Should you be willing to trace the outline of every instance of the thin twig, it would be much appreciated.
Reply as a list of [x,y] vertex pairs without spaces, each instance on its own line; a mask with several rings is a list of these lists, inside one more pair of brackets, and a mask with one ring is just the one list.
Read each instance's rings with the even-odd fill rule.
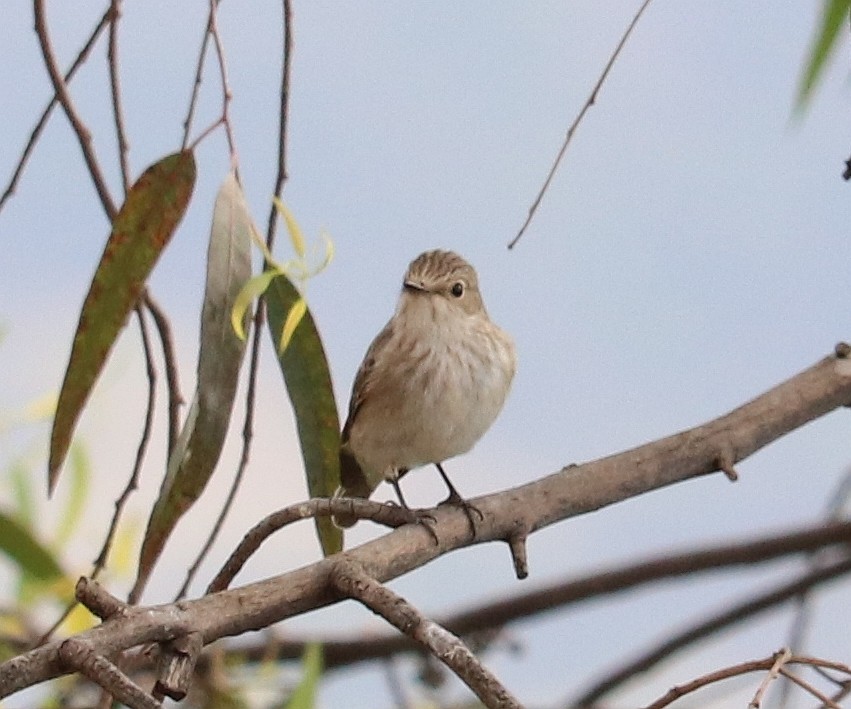
[[792,651],[788,648],[783,648],[774,654],[774,661],[757,690],[752,700],[748,705],[748,709],[757,709],[761,706],[762,700],[769,686],[779,675],[784,666],[792,658]]
[[[770,670],[776,661],[776,654],[764,659],[746,662],[709,673],[684,684],[673,687],[665,695],[646,707],[646,709],[662,709],[684,696],[716,682],[752,672]],[[851,668],[843,664],[807,656],[792,656],[787,661],[786,665],[799,664],[814,667],[828,667],[851,675]]]
[[610,693],[634,676],[648,670],[677,651],[746,618],[748,618],[793,598],[804,590],[851,572],[851,556],[841,560],[830,566],[810,572],[790,582],[727,609],[678,633],[655,648],[643,654],[601,680],[575,700],[568,706],[582,707],[595,705],[600,698]]
[[[210,21],[208,17],[208,22],[205,28],[199,53],[194,81],[186,117],[184,121],[184,133],[182,143],[182,149],[186,149],[188,145],[193,120],[200,88],[202,82],[203,68],[209,44],[210,36]],[[222,0],[216,0],[217,5]]]
[[[152,347],[143,308],[140,302],[135,309],[139,325],[145,359],[148,384],[148,393],[146,413],[142,434],[138,447],[131,476],[125,488],[114,504],[114,512],[102,547],[94,561],[89,579],[94,582],[105,568],[108,557],[123,510],[131,494],[137,487],[142,464],[151,437],[155,405],[157,374],[154,364]],[[68,604],[59,618],[39,639],[36,646],[41,645],[48,641],[68,617],[79,602],[75,600]]]
[[231,159],[231,166],[234,171],[237,181],[239,181],[238,158],[232,126],[229,114],[229,108],[232,98],[232,93],[229,82],[224,50],[218,29],[217,18],[217,10],[218,0],[210,0],[210,11],[208,25],[208,31],[213,40],[219,67],[222,95],[222,107],[221,120],[224,126]]
[[108,60],[110,84],[114,120],[118,145],[119,160],[125,197],[130,188],[131,181],[128,157],[129,149],[124,123],[118,65],[118,25],[121,14],[121,0],[111,0],[110,11],[110,22],[108,52]]
[[836,701],[820,691],[810,683],[801,678],[784,666],[778,671],[788,679],[821,701],[823,706],[819,709],[843,709]]
[[[54,108],[59,101],[56,92],[48,103],[32,131],[27,143],[24,148],[8,184],[0,200],[0,211],[5,203],[14,193],[21,176],[31,154]],[[111,9],[107,9],[96,26],[64,77],[66,84],[71,80],[80,66],[84,63],[97,40],[109,21]]]
[[146,412],[142,435],[139,442],[131,475],[124,490],[114,504],[115,510],[104,544],[95,561],[95,565],[90,578],[96,580],[106,564],[109,553],[123,509],[129,497],[137,488],[142,466],[152,433],[156,396],[157,372],[154,364],[153,351],[144,314],[144,309],[140,302],[135,309],[139,325],[145,359],[148,390]]
[[45,15],[44,0],[33,0],[35,28],[40,44],[43,58],[59,102],[62,106],[77,138],[92,180],[108,218],[111,222],[118,211],[110,194],[95,153],[91,133],[80,117],[71,99],[64,79],[59,69],[50,41]]
[[152,316],[159,335],[163,352],[164,364],[168,394],[168,413],[169,417],[168,436],[168,455],[170,456],[178,437],[180,421],[180,408],[184,402],[180,389],[175,345],[170,323],[167,316],[162,308],[152,296],[147,289],[141,298],[145,306]]
[[[265,320],[265,303],[262,296],[258,303],[253,320],[253,330],[246,400],[246,410],[243,428],[243,445],[236,473],[224,505],[205,544],[188,571],[183,584],[177,594],[177,598],[182,598],[218,535],[230,510],[247,468],[253,436],[253,425],[259,363],[260,340]],[[287,145],[287,132],[289,109],[291,55],[292,51],[292,17],[290,0],[283,0],[284,28],[281,93],[280,98],[278,149],[278,166],[274,190],[275,197],[280,197],[287,175],[286,163]],[[273,205],[270,212],[266,241],[267,247],[271,250],[274,244],[277,212]]]
[[508,245],[509,250],[514,247],[525,232],[536,212],[557,171],[575,132],[589,109],[594,105],[598,94],[610,71],[629,37],[651,0],[644,0],[609,59],[597,82],[588,98],[568,130],[563,143],[543,184],[534,201],[522,226],[514,238]]

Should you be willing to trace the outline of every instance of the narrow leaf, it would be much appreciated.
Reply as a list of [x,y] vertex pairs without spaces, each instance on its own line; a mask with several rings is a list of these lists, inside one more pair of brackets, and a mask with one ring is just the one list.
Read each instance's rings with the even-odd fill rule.
[[35,538],[30,531],[9,514],[0,509],[0,552],[11,558],[21,569],[24,575],[42,581],[53,581],[63,578],[63,573],[58,562],[48,549]]
[[304,259],[306,252],[306,244],[303,233],[293,214],[279,198],[275,197],[273,201],[277,210],[284,218],[293,247],[299,257]]
[[302,659],[303,677],[286,704],[284,709],[313,709],[316,705],[317,688],[323,672],[323,649],[320,643],[313,642],[306,646]]
[[208,253],[206,285],[201,321],[197,387],[190,413],[169,461],[167,474],[149,520],[140,555],[139,573],[133,595],[138,598],[154,565],[177,522],[204,490],[218,463],[229,425],[246,343],[237,337],[231,324],[231,313],[238,294],[251,275],[251,219],[239,186],[232,173],[220,188],[215,204]]
[[140,296],[147,278],[161,253],[171,238],[187,207],[195,181],[195,163],[191,152],[181,152],[164,158],[147,169],[131,188],[124,204],[115,218],[111,232],[83,305],[53,423],[48,470],[48,488],[50,492],[54,489],[79,417],[119,333]]
[[836,45],[843,25],[848,23],[851,6],[851,0],[826,0],[823,6],[820,29],[817,36],[810,49],[810,55],[803,74],[797,98],[797,110],[802,110],[806,107]]
[[307,303],[301,296],[292,306],[288,313],[282,329],[281,338],[278,348],[278,353],[282,352],[288,347],[296,328],[304,316],[307,310]]
[[[306,474],[308,490],[311,497],[330,497],[339,485],[339,457],[340,435],[339,422],[329,369],[323,346],[311,313],[306,309],[295,329],[287,347],[278,353],[278,360],[295,413]],[[266,294],[271,336],[277,351],[288,315],[301,296],[291,282],[282,273],[272,280]],[[326,557],[342,549],[342,533],[326,516],[315,519],[320,543]]]
[[244,285],[236,297],[231,312],[231,325],[238,338],[242,340],[246,340],[245,327],[246,316],[250,316],[250,308],[253,302],[265,292],[270,282],[279,273],[274,270],[267,270],[250,278]]

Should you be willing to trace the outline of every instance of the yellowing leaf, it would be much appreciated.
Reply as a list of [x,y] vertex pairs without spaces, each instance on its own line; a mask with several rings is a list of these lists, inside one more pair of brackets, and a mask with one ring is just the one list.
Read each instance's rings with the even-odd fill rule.
[[281,353],[287,348],[298,325],[299,325],[307,310],[307,304],[303,297],[299,297],[293,304],[288,313],[282,329],[281,337],[278,348],[278,352]]
[[240,340],[245,340],[246,336],[244,322],[254,300],[260,297],[267,289],[271,280],[280,274],[275,270],[267,270],[250,278],[243,286],[235,298],[231,313],[231,325],[235,333]]
[[196,170],[192,152],[184,151],[164,158],[147,169],[130,189],[125,202],[114,219],[111,232],[83,305],[68,365],[60,393],[51,435],[48,471],[48,488],[50,492],[54,489],[72,437],[73,431],[94,385],[120,332],[143,290],[146,281],[159,256],[170,240],[186,209],[194,186]]
[[303,259],[306,253],[306,243],[301,229],[292,213],[279,198],[274,197],[273,201],[278,212],[284,217],[293,247],[299,257]]

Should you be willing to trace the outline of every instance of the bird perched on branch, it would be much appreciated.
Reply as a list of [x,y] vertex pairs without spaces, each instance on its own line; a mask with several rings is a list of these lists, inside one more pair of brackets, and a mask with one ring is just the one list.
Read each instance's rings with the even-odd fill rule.
[[[399,486],[399,479],[410,470],[434,463],[450,491],[444,503],[462,505],[472,525],[471,508],[452,485],[441,464],[446,460],[470,450],[491,425],[503,406],[515,372],[516,356],[512,339],[490,320],[483,302],[475,269],[455,252],[438,250],[422,253],[408,267],[395,313],[371,344],[355,377],[340,453],[341,485],[335,496],[368,498],[382,480],[392,483],[403,507],[408,508]],[[358,520],[354,515],[336,515],[335,523],[348,528]]]

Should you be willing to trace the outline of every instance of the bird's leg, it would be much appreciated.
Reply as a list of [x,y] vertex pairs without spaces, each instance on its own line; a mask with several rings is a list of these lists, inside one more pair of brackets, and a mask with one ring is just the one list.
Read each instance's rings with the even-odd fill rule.
[[448,477],[440,463],[434,463],[448,488],[449,492],[449,496],[439,504],[439,506],[446,505],[458,506],[462,508],[470,524],[472,535],[476,536],[475,522],[473,518],[473,511],[479,518],[481,522],[484,518],[483,513],[476,507],[465,500],[458,492]]
[[401,507],[410,513],[411,519],[411,523],[419,524],[425,527],[434,540],[435,544],[439,544],[439,540],[433,527],[434,517],[423,510],[414,510],[410,508],[403,496],[399,483],[399,475],[389,480],[395,491]]

